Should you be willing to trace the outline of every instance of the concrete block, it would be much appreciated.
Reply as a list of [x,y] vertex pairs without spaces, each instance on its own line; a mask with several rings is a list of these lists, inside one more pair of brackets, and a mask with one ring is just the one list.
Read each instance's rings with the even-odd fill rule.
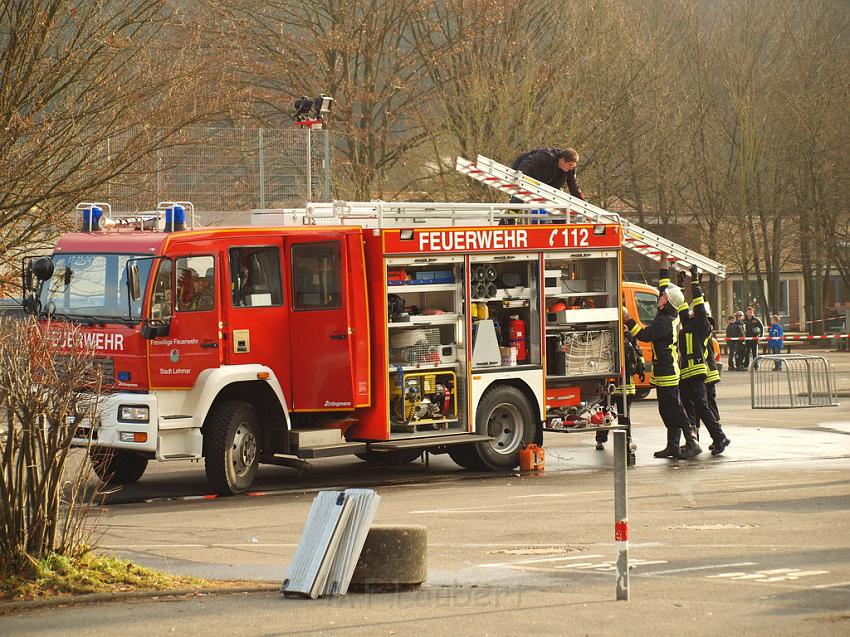
[[427,529],[422,525],[373,525],[370,529],[353,575],[351,583],[361,588],[371,589],[375,587],[406,587],[419,585],[427,579]]

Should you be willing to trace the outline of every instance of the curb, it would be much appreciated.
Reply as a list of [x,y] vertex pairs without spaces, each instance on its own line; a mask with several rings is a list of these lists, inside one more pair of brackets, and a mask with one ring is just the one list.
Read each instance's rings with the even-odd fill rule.
[[169,590],[147,590],[123,592],[96,593],[73,595],[62,597],[55,597],[4,603],[0,601],[0,616],[17,611],[52,607],[59,606],[84,604],[131,599],[148,599],[162,597],[172,597],[220,594],[237,594],[271,592],[280,592],[280,585],[263,584],[253,587],[238,587],[232,588],[224,587],[196,588]]

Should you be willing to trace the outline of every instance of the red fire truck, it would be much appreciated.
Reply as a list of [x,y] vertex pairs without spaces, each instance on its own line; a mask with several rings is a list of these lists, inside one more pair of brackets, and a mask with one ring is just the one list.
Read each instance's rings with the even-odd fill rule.
[[606,397],[621,368],[621,227],[617,222],[553,225],[549,216],[519,216],[519,225],[498,225],[504,214],[489,204],[327,204],[255,215],[254,226],[186,228],[187,204],[166,203],[153,215],[113,220],[103,204],[81,204],[82,230],[61,236],[51,256],[25,259],[23,280],[31,282],[27,308],[46,319],[79,323],[84,342],[94,348],[109,388],[101,402],[99,421],[91,432],[95,470],[101,478],[124,484],[140,479],[148,462],[203,458],[209,483],[218,494],[233,494],[249,489],[260,463],[291,465],[311,459],[353,454],[367,461],[409,462],[424,452],[447,453],[463,467],[479,470],[513,469],[524,444],[542,442],[543,431],[612,423]]

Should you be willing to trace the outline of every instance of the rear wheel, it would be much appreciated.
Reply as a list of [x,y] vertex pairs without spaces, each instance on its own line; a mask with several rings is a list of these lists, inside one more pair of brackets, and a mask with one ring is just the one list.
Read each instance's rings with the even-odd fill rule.
[[148,459],[135,452],[98,447],[93,447],[88,451],[95,474],[104,482],[111,485],[125,485],[134,483],[140,479],[146,470]]
[[484,395],[479,403],[476,418],[476,432],[491,437],[491,441],[451,450],[450,454],[453,460],[465,468],[473,470],[491,470],[495,471],[512,469],[519,464],[519,452],[524,445],[533,442],[535,431],[533,410],[526,396],[518,389],[512,386],[502,385],[489,389]]
[[220,495],[232,495],[246,491],[254,481],[259,463],[259,428],[255,408],[248,403],[241,401],[225,401],[215,406],[208,417],[205,426],[205,466],[207,478],[213,489]]

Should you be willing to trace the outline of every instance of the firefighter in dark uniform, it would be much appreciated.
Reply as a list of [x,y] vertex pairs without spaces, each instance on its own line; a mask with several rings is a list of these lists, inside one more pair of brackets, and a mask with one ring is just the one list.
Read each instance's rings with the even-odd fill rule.
[[[624,388],[621,382],[617,383],[612,393],[613,402],[618,418],[618,424],[627,426],[627,439],[629,444],[628,461],[630,465],[635,464],[636,459],[635,455],[636,447],[632,442],[630,417],[631,407],[636,391],[634,376],[638,375],[643,383],[645,376],[645,364],[641,350],[630,331],[626,328],[623,335],[626,383]],[[604,444],[608,439],[608,430],[603,429],[596,432],[596,450],[604,450]]]
[[[576,168],[579,158],[577,151],[571,148],[562,149],[554,147],[545,147],[526,152],[516,158],[512,164],[512,169],[521,171],[525,175],[554,188],[561,189],[566,184],[570,195],[583,200],[584,195],[579,186],[576,175]],[[500,219],[500,225],[515,225],[517,220],[509,218]],[[508,203],[523,203],[522,199],[513,196]]]
[[[623,310],[627,326],[637,340],[652,343],[653,355],[653,367],[650,382],[656,389],[660,416],[667,430],[667,443],[664,449],[654,453],[655,458],[692,458],[702,452],[692,430],[689,418],[682,405],[679,394],[679,368],[677,342],[679,319],[677,313],[679,308],[684,302],[684,296],[678,287],[670,284],[669,274],[666,259],[662,259],[662,265],[659,276],[659,286],[658,313],[650,324],[641,329],[625,308]],[[680,440],[683,435],[686,445],[680,449]]]
[[716,386],[720,381],[720,371],[714,355],[714,348],[712,342],[715,325],[708,303],[706,301],[706,309],[711,328],[704,344],[705,349],[707,353],[706,363],[708,368],[705,384],[709,406],[716,420],[721,421],[716,399]]
[[[693,314],[689,312],[688,303],[683,303],[679,308],[679,316],[682,326],[678,339],[680,368],[680,391],[681,401],[695,430],[698,430],[700,420],[705,424],[713,442],[710,448],[713,455],[720,455],[730,443],[710,407],[707,399],[706,386],[708,372],[707,357],[713,358],[710,347],[711,329],[699,280],[699,271],[694,265],[691,269],[691,284],[693,296]],[[709,350],[704,346],[709,341]]]

